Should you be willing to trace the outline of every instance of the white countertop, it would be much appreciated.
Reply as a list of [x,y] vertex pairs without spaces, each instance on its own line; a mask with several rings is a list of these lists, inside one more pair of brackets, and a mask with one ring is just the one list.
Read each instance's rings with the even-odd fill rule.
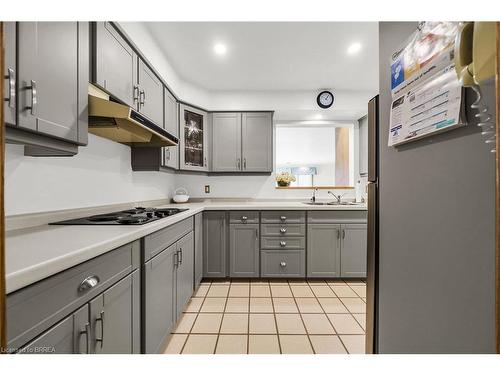
[[6,233],[6,292],[10,293],[64,270],[173,224],[204,210],[337,210],[341,211],[350,210],[366,210],[366,205],[340,206],[314,206],[305,204],[301,202],[271,201],[253,201],[241,202],[221,201],[166,205],[161,207],[189,208],[188,210],[175,215],[142,225],[47,225],[11,231]]

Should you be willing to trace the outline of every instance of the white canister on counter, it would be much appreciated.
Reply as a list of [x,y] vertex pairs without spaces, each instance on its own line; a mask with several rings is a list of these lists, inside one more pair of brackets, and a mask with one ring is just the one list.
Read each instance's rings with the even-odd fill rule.
[[362,189],[360,180],[358,180],[355,186],[355,201],[359,203],[360,202],[362,202]]
[[188,202],[189,198],[189,197],[187,189],[183,188],[179,188],[174,191],[174,195],[173,199],[175,203],[184,203]]

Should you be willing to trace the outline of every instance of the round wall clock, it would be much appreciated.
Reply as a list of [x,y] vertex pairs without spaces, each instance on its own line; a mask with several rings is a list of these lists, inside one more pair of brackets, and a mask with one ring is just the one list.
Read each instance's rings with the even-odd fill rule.
[[326,109],[332,106],[333,102],[334,102],[334,98],[333,94],[329,91],[323,91],[318,94],[317,99],[317,103],[321,108]]

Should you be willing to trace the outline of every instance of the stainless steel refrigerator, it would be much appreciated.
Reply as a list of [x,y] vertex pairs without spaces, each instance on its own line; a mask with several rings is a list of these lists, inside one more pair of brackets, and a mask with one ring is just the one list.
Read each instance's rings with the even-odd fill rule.
[[[406,40],[417,27],[417,22],[380,22],[379,27],[379,96],[369,102],[368,266],[367,273],[367,317],[366,348],[368,353],[490,353],[495,352],[495,159],[484,139],[470,106],[475,99],[474,92],[466,91],[467,126],[396,147],[388,147],[389,119],[391,102],[390,77],[390,57]],[[495,82],[482,88],[491,113],[495,117]]]

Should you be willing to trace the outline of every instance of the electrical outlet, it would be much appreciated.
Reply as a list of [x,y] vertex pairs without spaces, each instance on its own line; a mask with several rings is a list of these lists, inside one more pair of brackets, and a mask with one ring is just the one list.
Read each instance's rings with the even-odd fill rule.
[[210,192],[210,185],[205,185],[204,188],[206,194],[209,194]]

